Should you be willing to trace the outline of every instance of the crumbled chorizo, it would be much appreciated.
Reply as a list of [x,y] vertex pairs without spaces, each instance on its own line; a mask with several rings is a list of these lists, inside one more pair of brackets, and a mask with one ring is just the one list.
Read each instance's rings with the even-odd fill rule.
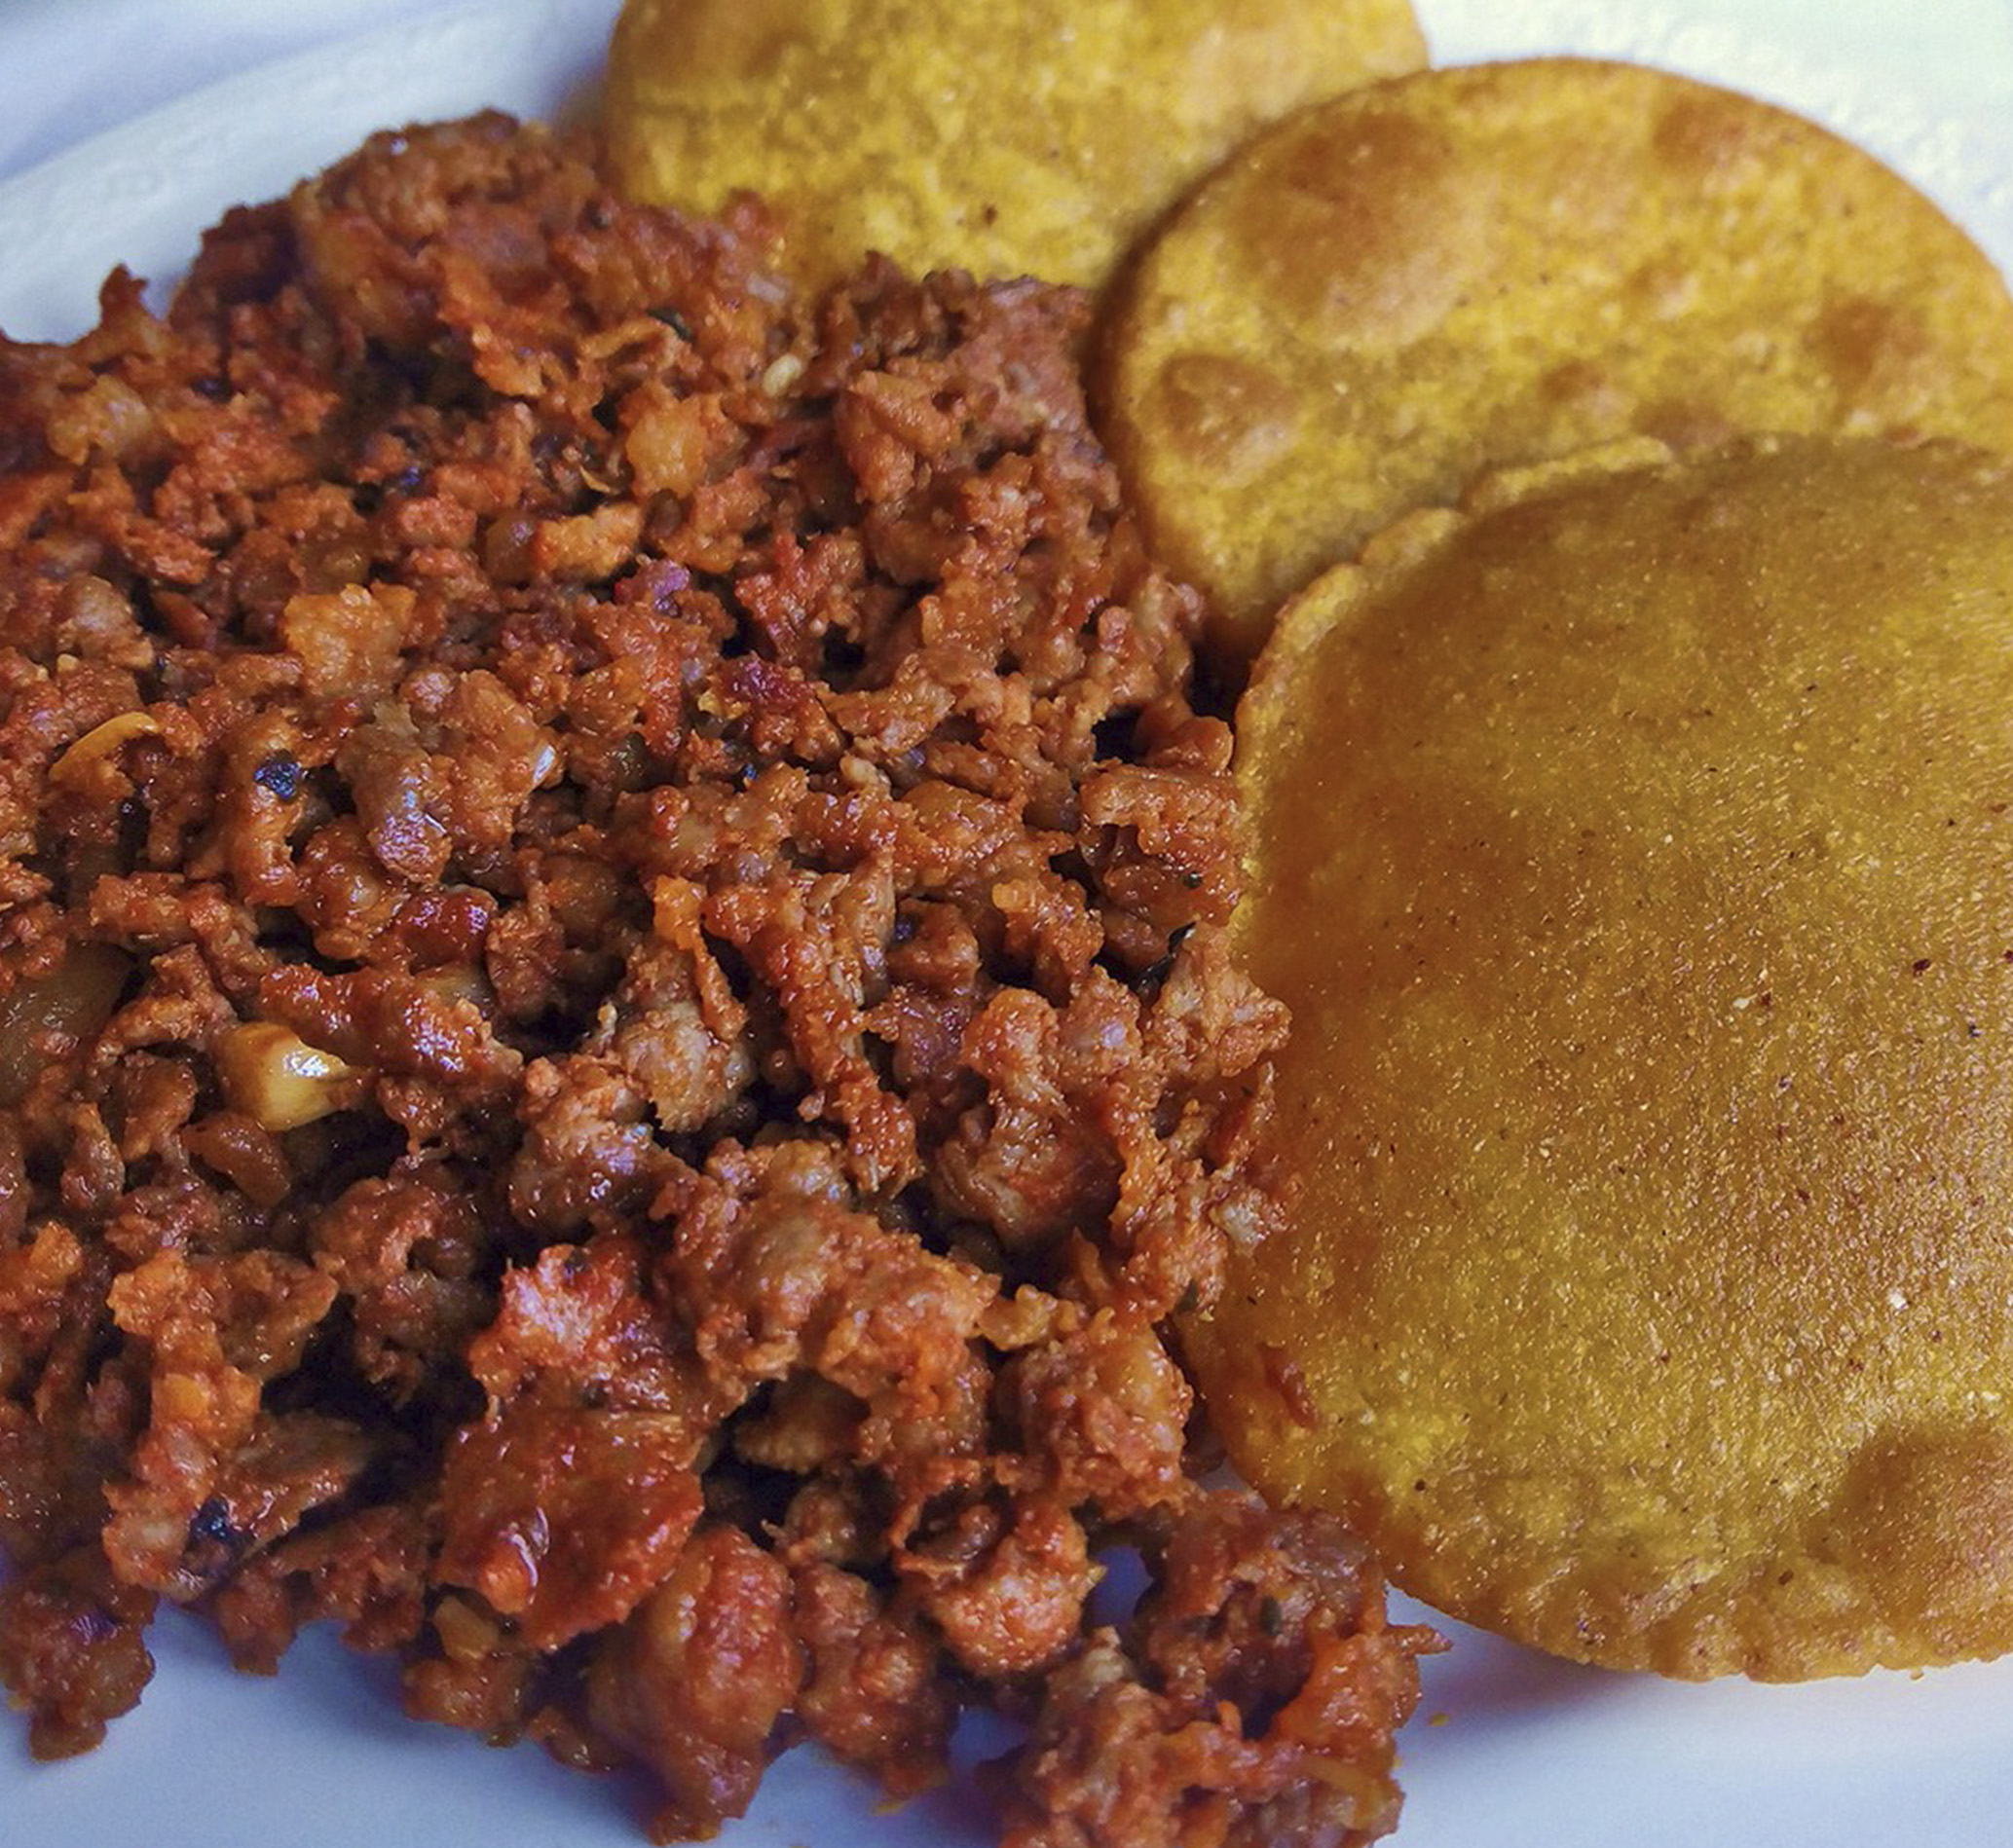
[[[158,1599],[205,1608],[242,1666],[269,1671],[307,1621],[400,1656],[411,1713],[655,1777],[657,1838],[705,1835],[745,1805],[771,1755],[806,1735],[903,1795],[945,1774],[957,1711],[985,1701],[1033,1720],[1000,1776],[1007,1838],[1025,1845],[1365,1840],[1392,1821],[1391,1746],[1425,1638],[1385,1627],[1369,1565],[1329,1528],[1206,1493],[1168,1323],[1276,1213],[1264,1064],[1286,1023],[1223,949],[1239,869],[1225,726],[1189,700],[1199,600],[1154,567],[1088,428],[1078,379],[1085,300],[1034,282],[913,281],[879,261],[813,304],[769,277],[758,207],[707,225],[614,199],[585,150],[489,116],[380,138],[285,200],[227,216],[164,317],[115,275],[96,329],[69,348],[0,344],[0,1670],[43,1756],[87,1749],[138,1695]],[[1155,1583],[1120,1632],[1091,1615],[1104,1549],[1139,1544]]]

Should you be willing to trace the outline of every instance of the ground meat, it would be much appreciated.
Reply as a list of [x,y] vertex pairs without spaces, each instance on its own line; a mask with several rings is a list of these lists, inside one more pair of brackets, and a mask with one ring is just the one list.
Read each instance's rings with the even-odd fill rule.
[[1007,1848],[1096,1848],[1112,1843],[1221,1844],[1223,1848],[1275,1848],[1275,1844],[1344,1844],[1376,1838],[1396,1825],[1398,1797],[1390,1779],[1391,1738],[1417,1697],[1411,1658],[1419,1637],[1385,1628],[1365,1549],[1324,1516],[1271,1514],[1254,1499],[1218,1494],[1163,1531],[1154,1557],[1157,1580],[1127,1626],[1096,1632],[1046,1683],[1030,1748],[1014,1763],[1005,1797]]
[[[494,117],[383,137],[285,201],[227,217],[164,317],[115,274],[97,329],[67,349],[0,345],[0,1669],[45,1756],[90,1747],[145,1683],[144,1629],[161,1598],[208,1610],[242,1665],[267,1671],[309,1620],[402,1657],[412,1713],[656,1775],[655,1837],[702,1836],[744,1806],[770,1756],[805,1735],[903,1795],[938,1775],[959,1709],[991,1703],[1030,1727],[994,1775],[1008,1838],[1027,1845],[1367,1840],[1394,1820],[1390,1735],[1411,1703],[1421,1633],[1385,1627],[1374,1569],[1329,1525],[1198,1485],[1190,1392],[1165,1330],[1274,1219],[1265,1068],[1286,1021],[1223,950],[1238,864],[1225,726],[1188,704],[1197,600],[1152,566],[1086,425],[1076,371],[1086,305],[1070,291],[868,269],[813,306],[764,274],[759,212],[709,225],[618,203],[584,152]],[[1118,1630],[1086,1614],[1104,1554],[1137,1546],[1152,1585]]]

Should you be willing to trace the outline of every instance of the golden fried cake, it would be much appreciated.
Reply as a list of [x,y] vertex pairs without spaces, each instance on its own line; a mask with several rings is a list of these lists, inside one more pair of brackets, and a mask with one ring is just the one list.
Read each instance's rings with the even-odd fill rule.
[[1271,1499],[1339,1511],[1385,1552],[1398,1583],[1455,1615],[1578,1660],[1682,1675],[1796,1678],[1992,1654],[2013,1645],[2013,465],[1951,447],[1783,437],[1684,462],[1654,446],[1500,480],[1466,511],[1416,515],[1290,604],[1240,712],[1240,778],[1253,835],[1236,937],[1252,976],[1293,1009],[1296,1032],[1277,1070],[1284,1141],[1302,1166],[1293,1231],[1260,1246],[1188,1336],[1208,1405],[1239,1466]]
[[812,282],[827,281],[876,248],[917,273],[948,267],[1095,286],[1177,194],[1262,124],[1320,97],[1423,64],[1426,47],[1407,0],[1021,0],[1014,6],[949,7],[909,0],[627,0],[614,34],[604,109],[614,161],[626,190],[640,199],[710,211],[737,188],[760,192],[780,215],[788,266]]
[[1108,435],[1166,556],[1219,603],[1218,644],[1239,660],[1257,651],[1279,601],[1411,506],[1448,502],[1483,467],[1532,462],[1637,432],[1695,447],[1745,430],[1935,434],[2013,448],[2013,303],[1989,261],[1931,203],[1871,156],[1802,119],[1737,94],[1643,67],[1577,59],[1542,59],[1424,72],[1361,90],[1273,129],[1241,151],[1172,218],[1147,250],[1116,305],[1101,376]]

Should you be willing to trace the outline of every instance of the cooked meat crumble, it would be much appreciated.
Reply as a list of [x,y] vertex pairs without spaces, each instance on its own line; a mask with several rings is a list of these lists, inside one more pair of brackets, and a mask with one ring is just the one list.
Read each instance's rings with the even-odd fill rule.
[[[115,274],[98,328],[71,347],[0,347],[0,1666],[43,1756],[88,1749],[141,1693],[157,1599],[205,1608],[243,1667],[271,1670],[302,1623],[333,1617],[358,1647],[400,1653],[409,1711],[595,1766],[640,1760],[662,1787],[654,1837],[703,1836],[743,1808],[773,1752],[807,1736],[902,1795],[939,1777],[958,1710],[988,1703],[1026,1721],[1026,1743],[994,1770],[1006,1840],[1037,1845],[1356,1842],[1395,1821],[1391,1733],[1412,1703],[1421,1632],[1386,1626],[1375,1569],[1338,1529],[1198,1484],[1193,1399],[1166,1328],[1274,1218],[1264,1065],[1285,1018],[1226,959],[1221,932],[1239,878],[1225,725],[1187,701],[1197,599],[1154,569],[1086,426],[1075,363],[1086,309],[1074,292],[870,268],[812,309],[772,282],[756,207],[717,226],[618,203],[581,149],[491,116],[380,138],[284,202],[228,216],[163,318]],[[1123,1542],[1148,1561],[1147,1596],[1116,1628],[1086,1614],[1101,1550]]]

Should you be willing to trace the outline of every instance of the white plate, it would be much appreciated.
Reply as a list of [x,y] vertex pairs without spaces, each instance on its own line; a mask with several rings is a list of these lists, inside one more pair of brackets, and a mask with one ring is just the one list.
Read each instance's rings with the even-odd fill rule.
[[[19,338],[66,338],[89,322],[97,280],[114,262],[169,278],[224,204],[272,195],[379,128],[491,104],[537,115],[578,106],[595,72],[615,0],[525,0],[465,12],[405,6],[399,24],[345,39],[345,20],[392,11],[383,0],[308,0],[252,14],[249,0],[10,0],[0,11],[0,167],[14,145],[60,147],[63,117],[50,85],[100,99],[128,81],[136,49],[123,30],[144,20],[149,100],[192,90],[222,68],[242,73],[99,135],[0,185],[0,326]],[[1988,1848],[2013,1841],[2013,1663],[1797,1687],[1685,1686],[1577,1669],[1459,1630],[1453,1651],[1429,1665],[1421,1716],[1404,1742],[1407,1848]],[[495,1754],[468,1737],[400,1719],[390,1667],[350,1657],[324,1636],[304,1640],[274,1682],[234,1676],[202,1626],[171,1614],[154,1632],[160,1670],[146,1699],[95,1756],[55,1767],[31,1766],[19,1728],[0,1725],[0,1844],[21,1848],[347,1848],[370,1842],[446,1848],[635,1848],[641,1791],[558,1770],[533,1749]],[[1876,149],[1932,192],[2006,266],[2013,255],[2013,11],[2004,0],[1676,0],[1660,15],[1622,0],[1418,0],[1439,61],[1556,50],[1639,57],[1751,90],[1807,111]],[[729,1848],[978,1848],[991,1839],[984,1812],[957,1790],[883,1815],[869,1789],[806,1752],[775,1766],[752,1814],[722,1836]],[[269,43],[280,11],[310,54],[246,72],[226,34],[254,18]],[[78,33],[93,18],[122,29]]]

